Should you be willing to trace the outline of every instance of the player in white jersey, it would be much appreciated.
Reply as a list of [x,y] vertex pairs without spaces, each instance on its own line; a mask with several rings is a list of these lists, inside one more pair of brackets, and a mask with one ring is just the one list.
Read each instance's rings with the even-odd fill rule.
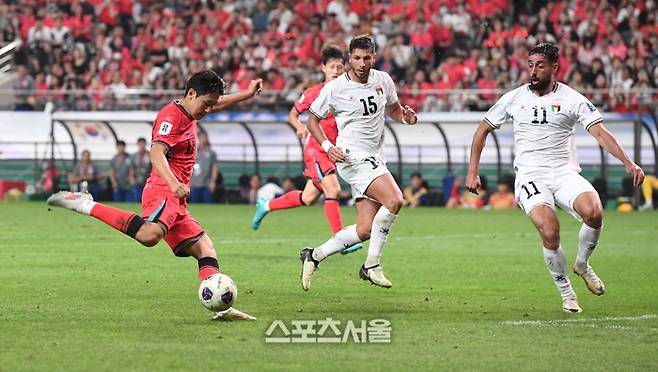
[[[357,223],[344,228],[316,249],[306,248],[299,253],[302,264],[301,282],[304,290],[309,290],[311,283],[311,276],[323,259],[357,243],[371,239],[367,258],[359,273],[361,278],[381,287],[392,287],[391,282],[385,277],[380,260],[388,234],[403,203],[402,193],[387,168],[383,152],[385,119],[385,114],[397,121],[407,124],[416,124],[417,118],[412,109],[399,103],[394,83],[388,73],[371,69],[374,59],[374,42],[368,34],[353,38],[349,46],[349,56],[352,69],[324,86],[315,101],[311,104],[308,128],[310,132],[337,165],[338,173],[351,187],[357,210]],[[338,127],[338,136],[335,144],[328,141],[319,124],[332,111]]]
[[581,170],[576,156],[573,135],[576,125],[582,125],[598,142],[604,149],[624,163],[627,172],[631,175],[636,186],[641,184],[644,178],[643,170],[629,158],[615,138],[603,125],[601,115],[588,99],[566,85],[555,81],[554,75],[558,68],[559,48],[549,43],[542,43],[530,50],[528,61],[528,70],[531,82],[505,94],[491,107],[474,135],[466,187],[470,191],[476,193],[480,185],[480,178],[478,174],[479,161],[488,133],[501,127],[504,122],[511,118],[513,122],[514,141],[516,152],[514,167],[516,174],[515,195],[519,205],[529,216],[542,238],[544,260],[561,295],[565,312],[575,313],[582,312],[568,277],[566,258],[560,243],[559,223],[554,210],[558,206],[583,222],[579,235],[578,253],[572,266],[573,272],[582,277],[590,291],[597,295],[602,295],[606,288],[589,264],[589,258],[598,242],[602,227],[602,207],[598,194],[589,182],[579,174]]

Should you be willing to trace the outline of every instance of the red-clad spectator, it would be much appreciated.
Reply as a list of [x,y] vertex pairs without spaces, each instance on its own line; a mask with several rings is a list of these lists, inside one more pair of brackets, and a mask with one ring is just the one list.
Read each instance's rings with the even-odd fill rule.
[[360,17],[370,11],[370,1],[365,0],[362,0],[358,1],[350,1],[350,10],[355,13]]
[[20,27],[20,35],[23,40],[27,40],[29,31],[36,23],[36,17],[34,14],[34,8],[27,6],[22,7],[22,12],[18,16]]
[[435,15],[432,19],[432,24],[429,26],[428,31],[432,38],[433,46],[444,52],[448,50],[452,47],[453,41],[453,33],[452,29],[449,25],[443,24],[441,15]]
[[405,1],[399,0],[391,0],[386,8],[386,13],[394,20],[398,20],[404,18],[406,14],[406,5]]
[[449,82],[454,85],[458,81],[463,81],[466,76],[467,76],[467,72],[464,66],[460,64],[456,56],[452,55],[447,58],[447,59],[443,66],[443,70],[448,79]]
[[89,3],[94,6],[94,10],[97,17],[99,21],[113,27],[117,25],[119,17],[120,8],[118,2],[110,0],[88,0]]
[[493,47],[499,48],[507,45],[507,41],[510,39],[511,35],[506,29],[504,29],[502,21],[499,19],[494,20],[494,26],[487,39],[484,44],[486,46],[490,48]]
[[[497,88],[497,81],[492,72],[492,68],[487,65],[482,69],[482,73],[481,77],[477,80],[477,84],[479,89],[492,89],[492,90]],[[496,93],[483,93],[480,97],[484,100],[489,102],[493,101],[496,97]]]
[[612,58],[618,58],[621,60],[625,60],[628,52],[628,50],[619,32],[615,32],[612,37],[612,43],[608,47],[608,52]]
[[310,21],[310,17],[311,18],[319,13],[319,10],[315,2],[310,0],[297,1],[293,8],[294,12],[297,16],[297,21],[302,23]]
[[416,23],[413,27],[411,34],[411,45],[417,48],[432,47],[433,45],[433,38],[431,33],[425,28],[424,24],[420,23]]

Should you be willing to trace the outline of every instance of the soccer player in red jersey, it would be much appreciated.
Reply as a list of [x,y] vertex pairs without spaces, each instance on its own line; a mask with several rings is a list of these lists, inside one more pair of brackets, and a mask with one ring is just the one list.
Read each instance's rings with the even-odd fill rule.
[[220,111],[236,103],[252,98],[262,90],[262,80],[253,80],[246,90],[233,94],[224,96],[224,81],[214,72],[209,69],[193,74],[187,82],[184,98],[166,105],[157,115],[152,130],[152,143],[150,156],[153,169],[143,191],[141,216],[93,201],[91,194],[64,191],[51,195],[47,201],[49,205],[62,207],[94,217],[149,247],[156,245],[163,238],[176,256],[182,257],[193,256],[198,262],[200,281],[220,271],[216,253],[212,242],[200,225],[190,214],[187,209],[187,198],[190,192],[190,181],[196,157],[197,121],[207,114]]
[[[345,55],[339,47],[332,45],[326,45],[322,51],[322,71],[324,75],[324,82],[308,88],[295,103],[289,114],[289,121],[295,128],[300,139],[308,139],[304,148],[305,176],[308,180],[303,191],[295,190],[270,200],[262,199],[258,200],[255,213],[252,220],[252,229],[257,230],[265,216],[272,211],[311,205],[324,193],[325,197],[324,206],[325,215],[334,234],[343,228],[342,217],[338,201],[340,186],[336,173],[336,166],[314,137],[309,136],[305,126],[299,119],[300,114],[308,110],[312,102],[316,99],[325,83],[333,80],[344,73]],[[321,127],[329,140],[335,144],[338,133],[337,124],[332,114],[320,122]],[[342,253],[350,253],[362,248],[362,244],[358,243],[342,251]]]

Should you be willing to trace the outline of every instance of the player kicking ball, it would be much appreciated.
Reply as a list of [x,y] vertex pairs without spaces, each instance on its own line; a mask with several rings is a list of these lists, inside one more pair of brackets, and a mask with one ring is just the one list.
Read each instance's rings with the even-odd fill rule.
[[562,298],[562,310],[568,313],[578,313],[582,311],[568,277],[567,261],[560,242],[559,223],[555,213],[556,205],[583,222],[579,235],[578,252],[572,266],[574,273],[581,277],[590,291],[596,295],[603,295],[606,287],[589,264],[589,258],[596,247],[602,230],[602,207],[598,194],[591,184],[579,174],[581,170],[576,157],[573,136],[577,124],[583,126],[598,142],[603,148],[622,162],[636,186],[641,184],[644,178],[643,170],[629,158],[615,138],[603,125],[601,113],[582,95],[566,85],[554,80],[558,67],[559,49],[550,43],[542,43],[531,49],[528,59],[528,71],[531,82],[504,94],[488,111],[474,136],[466,187],[471,192],[476,193],[481,184],[478,172],[480,157],[488,134],[512,118],[516,153],[514,164],[516,174],[515,195],[519,205],[526,212],[537,229],[542,240],[544,260]]
[[[204,70],[191,76],[186,85],[184,98],[166,105],[157,115],[152,130],[152,143],[150,157],[153,169],[142,193],[142,216],[95,202],[90,194],[64,191],[51,195],[46,202],[50,205],[63,207],[98,219],[149,247],[156,245],[163,238],[177,257],[193,256],[198,262],[199,278],[202,282],[210,276],[219,272],[219,266],[216,253],[211,240],[196,220],[192,218],[187,209],[187,201],[190,191],[190,181],[196,159],[197,143],[197,121],[207,114],[220,111],[236,103],[252,98],[262,90],[262,80],[253,80],[246,91],[224,96],[224,81],[212,70]],[[230,314],[217,314],[215,318],[240,317],[234,309]]]
[[[303,191],[295,190],[270,200],[262,199],[258,200],[255,213],[252,220],[252,229],[257,230],[268,213],[273,211],[312,205],[324,193],[325,197],[324,209],[327,220],[334,234],[343,228],[342,217],[338,201],[340,186],[336,173],[336,166],[314,137],[309,137],[304,148],[305,175],[308,180]],[[294,127],[300,139],[305,139],[308,133],[304,124],[299,121],[299,115],[308,110],[311,104],[317,97],[325,84],[335,79],[344,73],[345,56],[342,50],[336,46],[329,45],[322,49],[322,71],[324,75],[325,82],[308,88],[295,103],[289,114],[289,121]],[[330,114],[321,121],[320,125],[328,140],[335,144],[338,131],[334,116]],[[345,249],[341,253],[348,253],[356,251],[362,248],[362,244],[358,243]]]
[[[332,161],[336,162],[338,173],[351,187],[357,210],[357,224],[348,226],[335,233],[333,237],[317,248],[305,248],[299,253],[302,264],[301,283],[304,290],[310,290],[312,275],[325,258],[363,241],[370,240],[367,258],[359,273],[360,277],[378,286],[388,288],[393,285],[385,276],[380,263],[380,258],[390,230],[403,203],[402,193],[386,166],[383,152],[385,121],[385,114],[397,121],[407,124],[414,124],[418,121],[412,109],[399,103],[394,83],[388,73],[372,69],[375,52],[374,42],[368,34],[353,38],[349,46],[349,56],[352,69],[324,85],[318,96],[310,106],[308,129]],[[327,138],[319,122],[328,117],[332,112],[338,126],[338,134],[335,145]]]

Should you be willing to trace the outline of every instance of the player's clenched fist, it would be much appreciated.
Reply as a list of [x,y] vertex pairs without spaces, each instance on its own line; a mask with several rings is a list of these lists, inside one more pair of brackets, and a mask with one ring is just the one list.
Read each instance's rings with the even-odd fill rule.
[[250,82],[248,89],[252,97],[261,93],[263,88],[263,80],[261,79],[255,79]]
[[477,194],[478,194],[478,190],[481,186],[481,182],[480,178],[478,174],[468,174],[466,179],[465,188],[472,193]]
[[332,146],[327,152],[331,160],[335,162],[335,163],[344,162],[348,159],[347,158],[346,156],[340,148],[336,146]]
[[189,196],[190,192],[189,188],[185,185],[181,183],[178,183],[172,187],[172,190],[176,196],[180,199],[186,198]]

